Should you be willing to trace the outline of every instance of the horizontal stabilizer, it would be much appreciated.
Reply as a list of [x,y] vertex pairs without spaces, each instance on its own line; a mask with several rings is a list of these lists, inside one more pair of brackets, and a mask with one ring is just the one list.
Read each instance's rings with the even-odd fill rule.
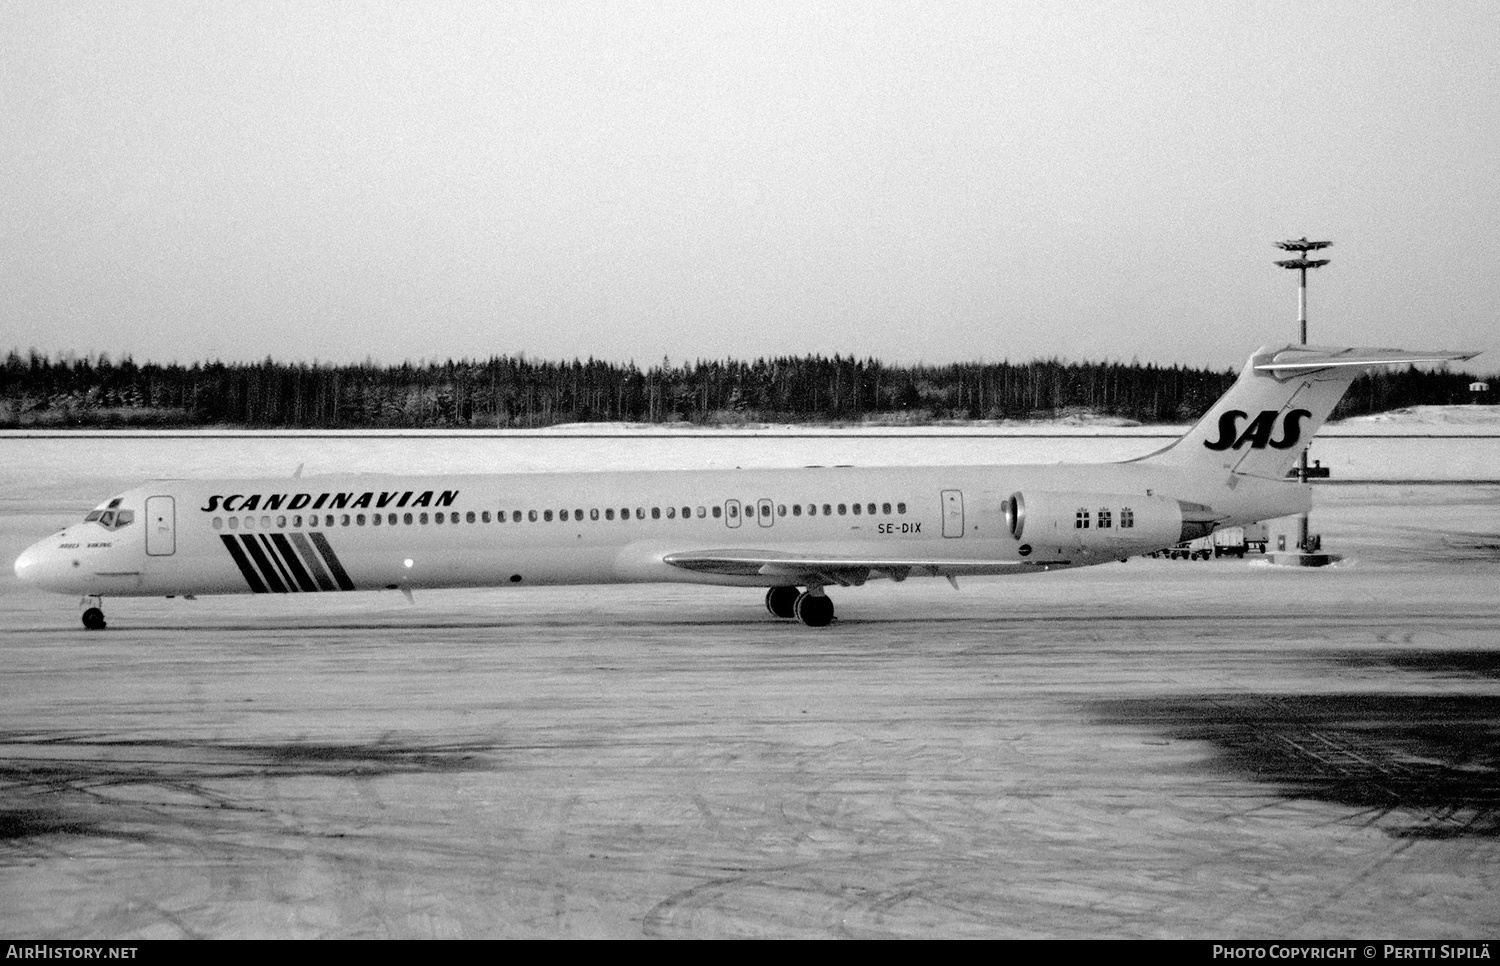
[[1437,351],[1419,351],[1377,348],[1353,348],[1306,346],[1289,346],[1274,353],[1268,361],[1255,363],[1254,368],[1259,371],[1291,375],[1330,368],[1430,364],[1469,360],[1479,352]]

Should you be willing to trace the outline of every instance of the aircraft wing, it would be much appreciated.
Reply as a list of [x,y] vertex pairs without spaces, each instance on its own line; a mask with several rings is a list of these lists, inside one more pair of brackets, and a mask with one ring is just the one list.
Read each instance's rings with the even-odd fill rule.
[[951,578],[969,575],[1016,573],[1067,565],[1067,561],[1049,561],[1044,565],[1027,561],[1003,560],[902,559],[824,556],[740,549],[670,553],[663,558],[665,563],[689,571],[727,576],[779,578],[790,584],[812,581],[843,586],[860,586],[872,577],[887,577],[899,581],[911,576],[938,576]]

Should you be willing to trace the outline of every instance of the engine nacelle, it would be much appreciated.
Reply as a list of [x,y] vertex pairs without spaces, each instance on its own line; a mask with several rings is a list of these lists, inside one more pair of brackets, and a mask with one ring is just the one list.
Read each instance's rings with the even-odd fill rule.
[[1215,529],[1218,519],[1210,507],[1167,497],[1136,494],[1033,491],[1014,493],[1002,503],[1009,532],[1018,541],[1036,545],[1108,551],[1151,551],[1206,535]]

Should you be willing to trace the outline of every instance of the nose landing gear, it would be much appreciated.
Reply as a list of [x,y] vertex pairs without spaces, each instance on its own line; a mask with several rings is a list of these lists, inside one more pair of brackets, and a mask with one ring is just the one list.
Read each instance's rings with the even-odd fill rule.
[[81,603],[85,608],[82,614],[82,625],[89,630],[102,630],[107,626],[102,608],[102,599],[97,597],[85,597]]

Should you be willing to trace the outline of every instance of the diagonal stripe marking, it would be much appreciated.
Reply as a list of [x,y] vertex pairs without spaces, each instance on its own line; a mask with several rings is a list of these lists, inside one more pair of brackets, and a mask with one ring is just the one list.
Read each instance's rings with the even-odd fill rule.
[[298,550],[309,571],[315,580],[320,590],[327,591],[335,590],[336,586],[324,567],[320,558],[304,534],[299,532],[295,532],[289,535],[291,540]]
[[289,575],[303,591],[317,591],[317,587],[301,563],[285,534],[278,532],[271,535],[270,539],[274,544],[279,556],[286,565]]
[[267,589],[262,581],[232,535],[221,534],[221,539],[233,559],[242,573],[252,591],[256,593],[266,593]]
[[333,551],[323,533],[319,532],[313,532],[308,535],[321,553],[340,589],[351,592],[355,587],[342,566],[337,556]]
[[268,587],[272,592],[281,593],[288,592],[277,573],[276,567],[268,560],[255,534],[244,534],[241,538],[243,544],[250,556],[255,562]]

